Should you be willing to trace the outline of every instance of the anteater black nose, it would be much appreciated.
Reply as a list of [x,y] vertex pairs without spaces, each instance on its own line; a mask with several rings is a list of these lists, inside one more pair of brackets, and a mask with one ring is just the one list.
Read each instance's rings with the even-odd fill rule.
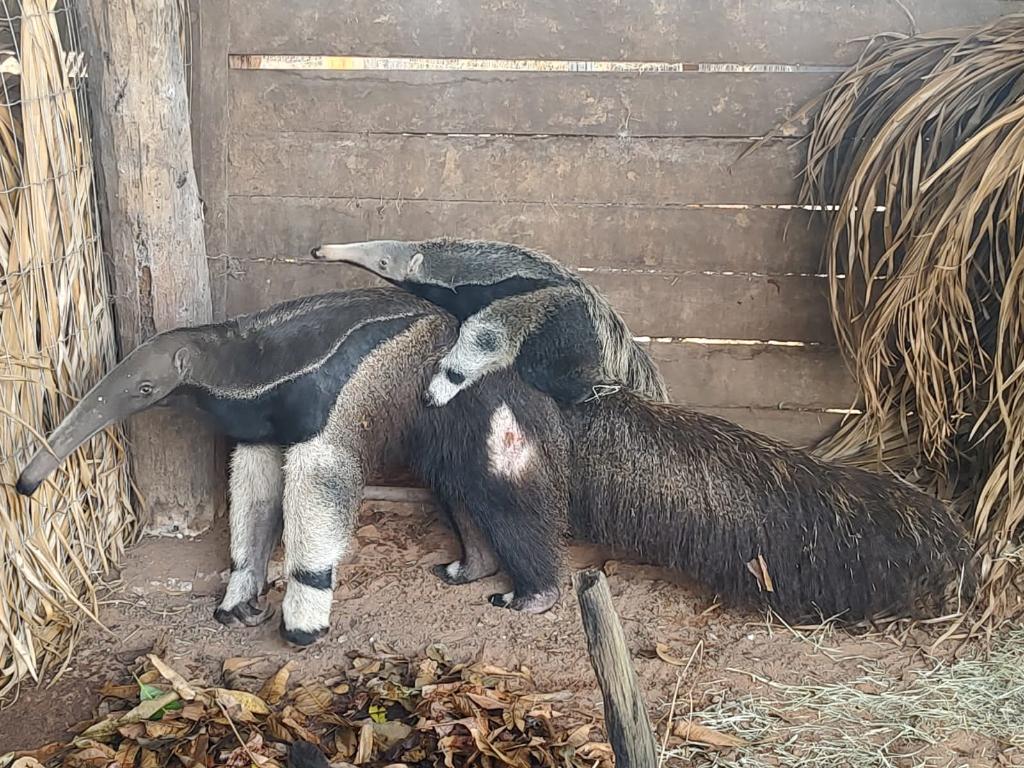
[[315,259],[323,259],[321,248],[322,247],[318,246],[311,249],[310,255]]

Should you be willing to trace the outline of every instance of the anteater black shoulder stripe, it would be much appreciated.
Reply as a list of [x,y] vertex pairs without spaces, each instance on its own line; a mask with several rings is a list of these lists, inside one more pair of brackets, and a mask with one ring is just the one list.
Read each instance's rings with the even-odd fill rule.
[[398,282],[397,285],[415,295],[447,310],[461,322],[481,309],[497,300],[534,291],[557,284],[554,280],[544,280],[533,278],[525,278],[516,276],[491,284],[482,284],[466,283],[451,287],[428,283]]

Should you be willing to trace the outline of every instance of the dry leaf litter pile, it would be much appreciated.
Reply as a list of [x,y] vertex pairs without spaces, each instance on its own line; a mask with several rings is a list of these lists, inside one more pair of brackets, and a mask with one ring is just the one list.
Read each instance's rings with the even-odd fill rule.
[[0,699],[24,679],[39,679],[52,675],[54,663],[66,657],[79,619],[96,611],[94,579],[119,559],[134,530],[123,436],[116,428],[99,435],[70,457],[30,501],[15,493],[17,475],[43,437],[115,361],[115,345],[109,296],[99,244],[88,126],[86,120],[84,68],[68,8],[51,0],[25,0],[0,7],[0,486]]
[[[568,692],[540,692],[526,669],[508,670],[481,662],[452,663],[438,645],[413,660],[379,649],[365,656],[351,652],[334,678],[308,680],[301,675],[301,656],[276,670],[263,658],[232,658],[225,660],[219,685],[188,680],[154,653],[142,659],[128,684],[107,683],[101,690],[97,718],[76,726],[73,740],[0,756],[0,768],[326,768],[326,761],[334,768],[464,767],[612,768],[612,758],[596,700],[589,708]],[[943,765],[1024,765],[1024,629],[1007,632],[988,650],[979,647],[960,660],[929,663],[899,679],[865,657],[860,676],[828,684],[784,684],[758,677],[760,693],[711,697],[692,686],[690,662],[671,659],[683,682],[670,702],[652,702],[664,767],[715,766],[722,768],[926,768]],[[294,744],[313,745],[324,763],[295,759]]]
[[221,686],[211,686],[189,681],[154,654],[149,655],[131,685],[106,685],[102,691],[102,719],[83,727],[70,745],[52,744],[28,754],[0,758],[1,768],[39,768],[40,764],[57,768],[214,768],[270,768],[287,765],[290,745],[298,741],[316,745],[335,768],[399,766],[494,766],[572,768],[611,766],[611,750],[601,737],[600,720],[594,713],[578,710],[568,693],[542,693],[533,686],[528,670],[507,670],[481,663],[451,664],[439,648],[431,648],[425,656],[413,661],[391,654],[351,658],[348,670],[332,679],[295,682],[292,661],[263,681],[249,672],[259,660],[236,658],[225,661]]

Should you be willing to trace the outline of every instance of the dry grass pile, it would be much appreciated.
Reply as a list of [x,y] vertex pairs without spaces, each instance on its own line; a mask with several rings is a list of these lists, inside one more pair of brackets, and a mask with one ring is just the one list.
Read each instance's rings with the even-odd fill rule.
[[827,92],[814,119],[803,191],[804,203],[833,206],[826,252],[834,324],[839,342],[860,387],[864,415],[853,419],[819,448],[826,456],[887,466],[955,502],[971,521],[982,555],[985,617],[999,617],[1024,606],[1014,588],[1024,510],[1024,51],[1024,15],[1010,15],[981,28],[922,35],[876,43]]
[[114,333],[98,239],[82,79],[71,79],[67,68],[80,63],[64,53],[77,47],[69,37],[68,11],[51,0],[23,0],[19,8],[4,4],[14,18],[0,19],[0,89],[0,384],[0,480],[4,497],[0,507],[0,696],[10,693],[22,678],[41,679],[48,665],[66,657],[78,615],[95,613],[92,578],[120,555],[133,524],[126,459],[120,432],[102,434],[72,456],[29,502],[13,490],[19,471],[43,437],[115,360]]
[[[328,760],[334,768],[398,766],[508,766],[516,768],[611,768],[611,754],[594,714],[573,709],[570,694],[538,692],[526,670],[506,670],[482,663],[451,664],[438,647],[418,659],[407,659],[387,652],[364,657],[353,653],[344,672],[331,679],[291,682],[293,661],[265,678],[256,673],[260,659],[233,658],[225,661],[221,687],[188,680],[151,653],[130,685],[106,684],[100,708],[106,716],[82,729],[70,745],[50,744],[32,752],[0,756],[0,768],[15,765],[24,768],[106,768],[111,765],[150,768],[167,765],[203,768],[207,766],[325,768]],[[299,741],[320,751],[319,763],[297,761],[290,749]]]
[[976,650],[976,656],[938,664],[896,680],[876,662],[863,662],[863,676],[840,683],[787,685],[758,679],[770,691],[767,697],[750,696],[737,700],[728,699],[690,714],[690,721],[731,737],[739,746],[710,747],[693,745],[677,748],[669,753],[691,765],[713,765],[722,768],[778,768],[855,766],[859,768],[927,768],[931,766],[987,765],[1024,765],[1024,733],[1020,726],[1024,713],[1024,630],[1018,628],[1004,634],[989,651]]

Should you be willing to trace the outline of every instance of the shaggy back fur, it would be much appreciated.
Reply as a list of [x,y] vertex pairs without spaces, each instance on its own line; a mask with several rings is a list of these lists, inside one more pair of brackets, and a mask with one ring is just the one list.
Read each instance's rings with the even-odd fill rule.
[[613,546],[650,562],[685,571],[732,602],[765,603],[790,620],[853,619],[918,610],[933,615],[945,605],[950,586],[962,578],[964,596],[973,594],[974,579],[965,532],[943,503],[894,478],[828,463],[722,419],[670,405],[647,403],[622,391],[595,403],[562,410],[575,452],[571,486],[570,526],[575,536]]
[[570,285],[580,293],[598,337],[605,368],[613,380],[630,389],[658,401],[666,401],[668,396],[664,381],[646,350],[636,342],[623,320],[599,292],[557,261],[544,253],[517,245],[493,241],[446,239],[423,242],[420,247],[426,257],[424,263],[428,271],[423,277],[435,284],[457,289],[464,285],[494,285],[519,278],[535,281],[537,285]]

